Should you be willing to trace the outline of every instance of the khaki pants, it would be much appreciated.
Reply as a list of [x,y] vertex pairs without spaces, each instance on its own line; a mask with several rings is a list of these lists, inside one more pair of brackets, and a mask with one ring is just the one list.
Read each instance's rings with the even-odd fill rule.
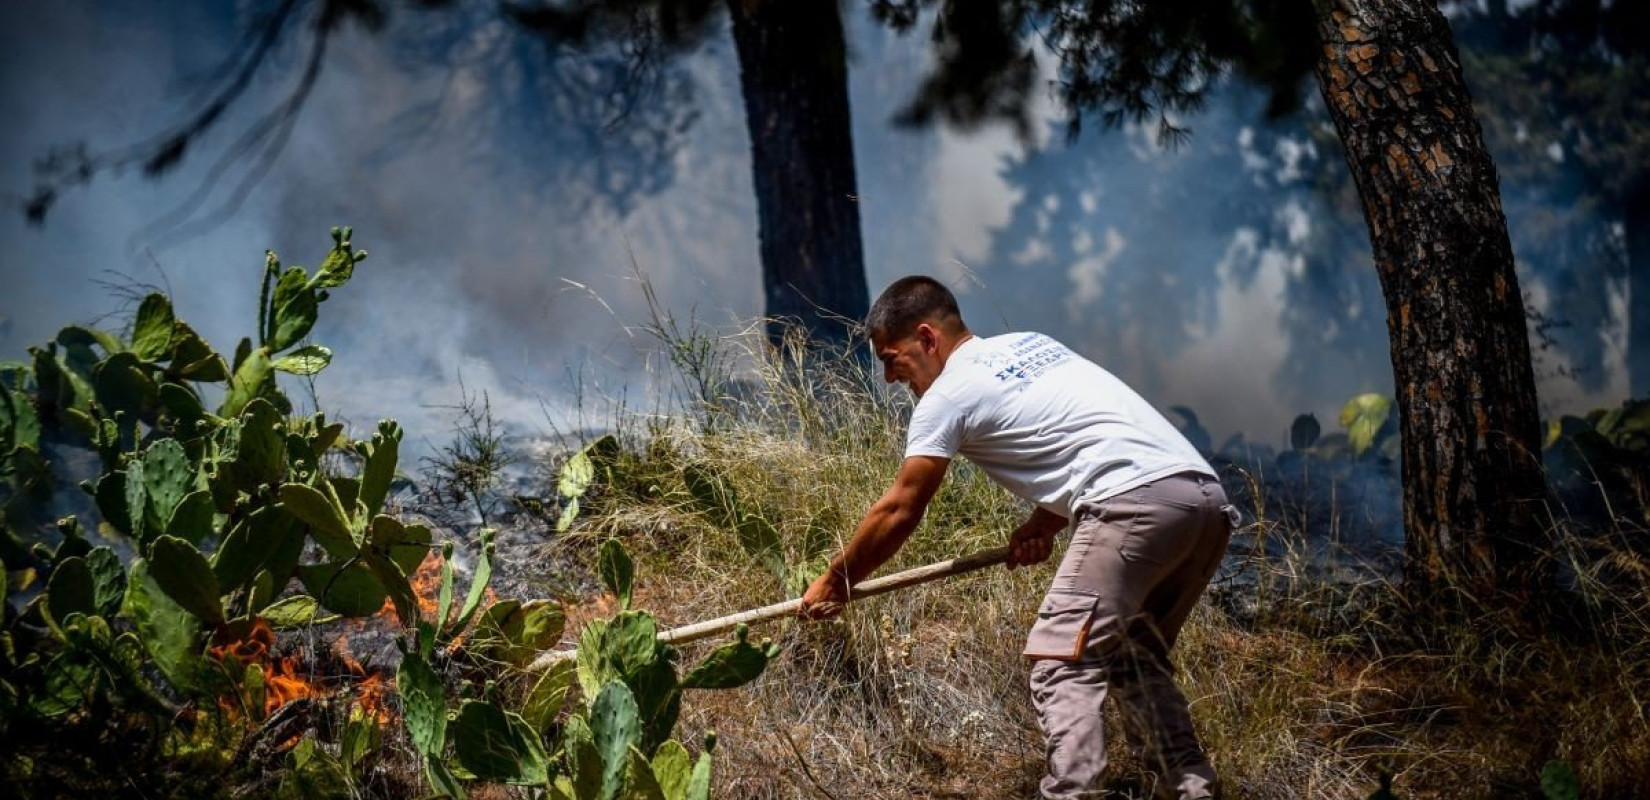
[[1169,653],[1181,628],[1222,559],[1236,516],[1217,479],[1195,473],[1183,473],[1146,484],[1082,510],[1066,553],[1027,640],[1025,655],[1034,660],[1030,681],[1033,698],[1047,741],[1048,773],[1040,785],[1046,798],[1099,797],[1099,779],[1106,764],[1101,709],[1110,688],[1118,696],[1128,739],[1159,778],[1159,796],[1198,798],[1212,797],[1214,774],[1195,736],[1185,697],[1175,684]]

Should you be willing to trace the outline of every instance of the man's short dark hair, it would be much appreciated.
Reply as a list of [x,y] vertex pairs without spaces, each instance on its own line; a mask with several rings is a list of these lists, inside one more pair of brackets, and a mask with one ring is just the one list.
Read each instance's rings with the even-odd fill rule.
[[941,283],[927,276],[916,275],[900,278],[883,291],[872,306],[866,321],[867,331],[871,336],[883,339],[900,338],[911,334],[919,323],[929,322],[953,333],[966,331],[955,296]]

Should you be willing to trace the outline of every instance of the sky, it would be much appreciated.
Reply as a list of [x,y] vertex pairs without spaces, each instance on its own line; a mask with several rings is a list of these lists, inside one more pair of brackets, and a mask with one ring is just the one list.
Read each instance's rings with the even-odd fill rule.
[[[264,249],[274,249],[286,263],[313,266],[325,251],[331,225],[348,224],[371,257],[325,305],[312,339],[335,350],[336,360],[313,384],[323,408],[363,429],[382,416],[400,418],[418,449],[442,444],[463,394],[485,392],[497,416],[521,434],[602,426],[616,402],[644,409],[666,392],[642,284],[649,283],[666,313],[731,334],[762,312],[756,217],[737,68],[725,27],[678,64],[665,86],[680,101],[635,109],[621,126],[602,127],[614,111],[583,62],[554,59],[475,0],[459,4],[464,24],[436,36],[431,19],[397,5],[385,34],[344,31],[331,43],[316,87],[267,173],[229,206],[250,160],[227,159],[226,178],[207,180],[228,146],[291,87],[305,53],[285,47],[253,85],[249,102],[171,173],[156,181],[127,170],[66,190],[41,227],[27,225],[20,210],[0,214],[0,360],[19,359],[70,321],[120,327],[131,307],[112,286],[154,285],[169,291],[182,317],[227,354],[253,326]],[[1312,411],[1332,430],[1342,402],[1361,391],[1391,392],[1384,323],[1372,272],[1352,279],[1354,295],[1315,293],[1298,246],[1324,231],[1324,207],[1308,193],[1256,208],[1265,188],[1299,180],[1303,161],[1324,157],[1302,136],[1269,131],[1260,119],[1261,96],[1237,86],[1217,93],[1185,148],[1162,149],[1149,129],[1129,126],[1066,143],[1046,101],[1035,142],[1019,142],[1008,129],[910,131],[889,124],[927,66],[924,36],[898,37],[873,25],[852,2],[850,87],[867,275],[874,292],[905,273],[933,273],[953,285],[977,333],[1044,328],[1119,375],[1161,408],[1189,406],[1219,442],[1236,433],[1280,447],[1295,414]],[[35,187],[37,159],[76,141],[99,153],[142,142],[182,120],[227,73],[249,13],[270,3],[66,1],[0,4],[0,95],[9,123],[0,133],[0,192],[14,209]],[[1584,385],[1548,362],[1540,391],[1548,414],[1621,399],[1620,354]],[[180,231],[157,224],[204,185],[203,223]],[[1539,308],[1543,287],[1535,278],[1524,287]]]

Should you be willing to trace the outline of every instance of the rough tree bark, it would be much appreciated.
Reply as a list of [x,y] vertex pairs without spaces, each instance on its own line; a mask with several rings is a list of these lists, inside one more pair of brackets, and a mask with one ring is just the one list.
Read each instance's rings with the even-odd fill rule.
[[1386,305],[1402,438],[1407,589],[1417,597],[1436,598],[1445,590],[1461,590],[1480,600],[1529,598],[1550,587],[1547,533],[1537,513],[1546,491],[1539,455],[1539,418],[1524,311],[1494,169],[1467,91],[1448,23],[1429,0],[1318,0],[1323,51],[1315,67],[1321,91],[1339,133],[1363,204]]
[[[869,305],[863,258],[849,107],[845,40],[837,0],[728,0],[751,142],[753,179],[759,214],[760,249],[767,316],[799,320],[814,340],[843,342],[847,329],[835,316],[862,321]],[[779,335],[779,326],[769,324],[770,338]]]

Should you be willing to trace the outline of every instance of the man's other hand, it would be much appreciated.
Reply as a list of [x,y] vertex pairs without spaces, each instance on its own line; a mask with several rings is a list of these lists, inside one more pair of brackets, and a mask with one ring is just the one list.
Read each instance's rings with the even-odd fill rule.
[[842,575],[834,569],[829,569],[812,583],[802,597],[802,605],[798,612],[798,616],[810,620],[822,620],[839,616],[848,600],[849,592]]
[[1052,552],[1055,533],[1033,520],[1020,526],[1012,533],[1008,544],[1009,554],[1005,564],[1009,569],[1036,564],[1046,561]]

